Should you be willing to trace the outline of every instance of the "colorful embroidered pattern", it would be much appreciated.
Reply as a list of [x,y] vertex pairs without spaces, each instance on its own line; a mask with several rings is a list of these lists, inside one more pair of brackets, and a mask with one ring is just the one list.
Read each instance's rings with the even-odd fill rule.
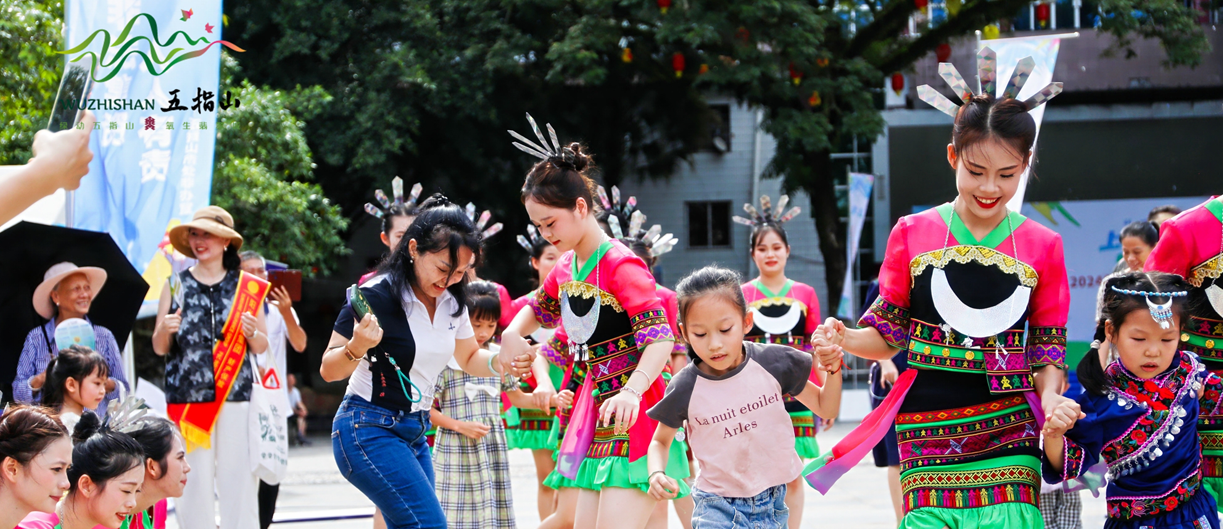
[[616,297],[612,294],[599,288],[592,284],[580,281],[569,281],[559,286],[561,292],[567,293],[570,297],[580,297],[586,299],[593,299],[596,295],[600,296],[602,306],[610,306],[617,312],[621,313],[626,312]]
[[745,340],[757,343],[786,345],[798,349],[810,352],[813,349],[805,338],[801,336],[777,335],[769,335],[765,336],[759,336],[745,337]]
[[531,306],[535,314],[537,320],[544,328],[553,329],[560,325],[561,317],[560,304],[558,299],[551,296],[542,288],[536,290],[536,295],[528,299],[527,303]]
[[1063,466],[1062,481],[1072,478],[1080,476],[1083,470],[1083,465],[1085,461],[1085,453],[1083,448],[1069,438],[1064,438],[1064,462]]
[[594,439],[587,452],[586,457],[591,458],[622,457],[629,457],[629,436],[626,434],[616,435],[614,431],[614,426],[596,427]]
[[1203,455],[1201,470],[1203,477],[1208,478],[1223,478],[1223,458],[1217,456]]
[[1188,277],[1186,278],[1189,283],[1196,288],[1200,288],[1206,279],[1216,279],[1223,276],[1223,254],[1219,254],[1203,263],[1192,268]]
[[904,424],[917,424],[941,421],[968,419],[1018,406],[1026,402],[1023,396],[1014,396],[974,406],[963,408],[915,413],[902,413],[897,415],[895,421],[897,425]]
[[1033,367],[1039,367],[1049,365],[1065,368],[1066,346],[1067,340],[1065,327],[1041,326],[1029,326],[1026,354],[1028,364]]
[[749,308],[759,309],[763,307],[778,306],[783,306],[798,305],[803,312],[806,313],[808,309],[806,304],[799,300],[787,297],[770,297],[768,298],[759,299],[748,304]]
[[953,260],[961,264],[976,263],[988,266],[992,266],[1008,274],[1016,276],[1023,285],[1034,289],[1038,281],[1038,275],[1034,268],[1020,261],[997,250],[980,246],[958,245],[949,248],[936,250],[918,255],[910,262],[910,275],[915,278],[922,274],[926,268],[933,266],[940,269]]
[[1138,406],[1145,410],[1123,435],[1104,444],[1100,457],[1109,465],[1109,472],[1114,478],[1127,476],[1143,470],[1165,453],[1161,448],[1170,445],[1181,432],[1186,422],[1195,419],[1186,416],[1185,405],[1196,404],[1197,390],[1202,387],[1197,378],[1206,375],[1203,367],[1190,355],[1178,354],[1179,361],[1174,369],[1151,379],[1140,379],[1131,374],[1118,362],[1114,362],[1106,368],[1110,389],[1108,398],[1128,410]]
[[550,361],[554,365],[564,370],[568,369],[572,363],[572,358],[569,352],[567,343],[554,333],[551,338],[540,346],[539,353]]
[[1007,503],[1025,503],[1036,506],[1038,501],[1040,477],[1039,472],[1027,466],[1013,465],[990,469],[959,471],[927,471],[915,472],[901,479],[905,512],[926,507],[955,508],[974,508]]
[[1219,361],[1223,361],[1223,321],[1216,320],[1193,315],[1190,315],[1182,326],[1181,343],[1182,349],[1192,352],[1204,359]]
[[1108,499],[1108,516],[1111,518],[1128,519],[1152,516],[1169,512],[1176,509],[1180,504],[1188,501],[1201,485],[1201,472],[1196,472],[1180,482],[1175,488],[1164,495],[1150,498]]
[[898,428],[899,452],[902,472],[934,465],[954,464],[962,460],[974,458],[987,453],[1013,448],[1036,448],[1038,444],[1036,422],[1030,408],[1025,402],[1003,413],[959,424],[902,429]]
[[967,336],[952,328],[913,319],[910,333],[911,338],[934,344],[938,344],[965,349],[996,349],[1000,344],[1006,349],[1018,350],[1022,348],[1024,333],[1023,329],[1012,329],[987,338],[975,338]]
[[858,322],[858,327],[873,327],[877,329],[888,344],[896,348],[904,348],[909,340],[910,314],[908,309],[890,303],[879,296]]
[[814,415],[810,412],[806,413],[791,413],[790,416],[794,429],[794,433],[796,437],[815,437],[817,433],[814,420]]
[[529,409],[519,409],[520,422],[516,429],[522,431],[550,431],[553,426],[554,417],[541,410]]
[[664,341],[674,341],[674,337],[669,323],[663,310],[655,310],[645,311],[631,317],[630,321],[633,329],[636,343],[639,348],[643,348],[655,342]]

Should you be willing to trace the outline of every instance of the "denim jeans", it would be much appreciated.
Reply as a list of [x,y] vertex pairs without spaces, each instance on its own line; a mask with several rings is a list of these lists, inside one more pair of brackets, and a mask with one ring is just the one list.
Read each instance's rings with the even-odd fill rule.
[[694,488],[692,494],[695,505],[692,517],[692,529],[786,529],[789,513],[785,503],[786,485],[782,484],[768,489],[753,497],[744,498],[722,497]]
[[389,529],[410,528],[446,529],[446,520],[435,492],[435,480],[430,452],[424,434],[430,427],[428,412],[413,412],[393,411],[370,403],[364,399],[350,394],[345,397],[334,418],[332,436],[333,454],[341,474],[372,501],[380,509]]

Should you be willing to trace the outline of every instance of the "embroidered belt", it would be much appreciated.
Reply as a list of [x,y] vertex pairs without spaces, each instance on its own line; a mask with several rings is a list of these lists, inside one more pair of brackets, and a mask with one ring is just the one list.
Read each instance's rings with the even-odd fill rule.
[[1223,321],[1191,316],[1182,327],[1181,340],[1183,349],[1193,352],[1202,358],[1212,360],[1223,361]]
[[601,343],[589,346],[591,357],[588,369],[594,380],[595,398],[596,405],[600,405],[606,400],[614,396],[627,381],[629,376],[639,363],[640,353],[636,342],[630,333]]
[[552,430],[554,418],[541,410],[527,409],[519,409],[519,416],[520,418],[518,426],[514,429],[521,431],[548,431]]
[[1040,472],[1031,466],[1017,464],[975,469],[915,471],[901,478],[904,508],[906,512],[925,507],[954,508],[975,508],[1008,503],[1024,503],[1036,506],[1039,500]]
[[946,465],[1009,448],[1034,448],[1038,446],[1036,418],[1023,397],[1010,397],[982,405],[964,408],[912,414],[898,414],[896,419],[898,445],[902,472],[935,465]]
[[1033,380],[1023,344],[1023,330],[1009,330],[992,337],[984,339],[967,337],[954,331],[946,332],[938,326],[913,319],[908,348],[908,360],[910,364],[927,368],[966,372],[985,373],[991,393],[1001,394],[1034,390]]
[[815,437],[817,433],[814,414],[812,412],[790,413],[790,417],[794,430],[795,437]]
[[1181,504],[1189,501],[1200,486],[1202,476],[1200,471],[1184,479],[1173,489],[1161,496],[1142,498],[1121,498],[1108,500],[1108,516],[1112,518],[1127,519],[1146,517],[1173,511]]
[[624,457],[629,457],[630,453],[630,443],[627,435],[615,435],[613,427],[604,428],[600,427],[595,429],[595,436],[593,441],[587,451],[586,457],[591,458]]

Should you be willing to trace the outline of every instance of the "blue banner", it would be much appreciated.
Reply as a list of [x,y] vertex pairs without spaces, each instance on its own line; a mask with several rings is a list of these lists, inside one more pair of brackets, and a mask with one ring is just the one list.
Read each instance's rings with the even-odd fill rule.
[[79,228],[110,233],[135,267],[142,272],[151,285],[142,314],[151,314],[173,264],[163,239],[168,228],[190,219],[193,212],[209,203],[218,112],[231,105],[218,91],[221,45],[237,48],[221,40],[222,12],[220,0],[68,0],[65,7],[66,60],[92,67],[96,83],[87,105],[98,118],[90,146],[94,156],[89,171],[75,195],[73,226]]

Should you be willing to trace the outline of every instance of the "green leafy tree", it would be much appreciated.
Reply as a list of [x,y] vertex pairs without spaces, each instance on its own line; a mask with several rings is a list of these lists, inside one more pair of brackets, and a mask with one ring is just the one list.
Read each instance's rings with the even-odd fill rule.
[[24,164],[31,155],[30,149],[35,131],[45,128],[50,115],[64,61],[62,56],[55,54],[55,47],[59,45],[63,28],[63,2],[59,0],[0,0],[0,165]]
[[330,98],[318,87],[283,92],[254,86],[249,81],[233,82],[233,74],[238,64],[225,54],[221,91],[229,90],[241,104],[219,113],[217,128],[216,163],[213,179],[213,203],[226,209],[239,220],[246,243],[244,247],[258,251],[269,258],[285,262],[309,275],[334,271],[338,257],[348,253],[340,234],[348,225],[339,208],[326,198],[318,184],[310,182],[313,169],[312,156],[303,134],[304,123],[294,116],[294,110],[306,116],[317,114]]

